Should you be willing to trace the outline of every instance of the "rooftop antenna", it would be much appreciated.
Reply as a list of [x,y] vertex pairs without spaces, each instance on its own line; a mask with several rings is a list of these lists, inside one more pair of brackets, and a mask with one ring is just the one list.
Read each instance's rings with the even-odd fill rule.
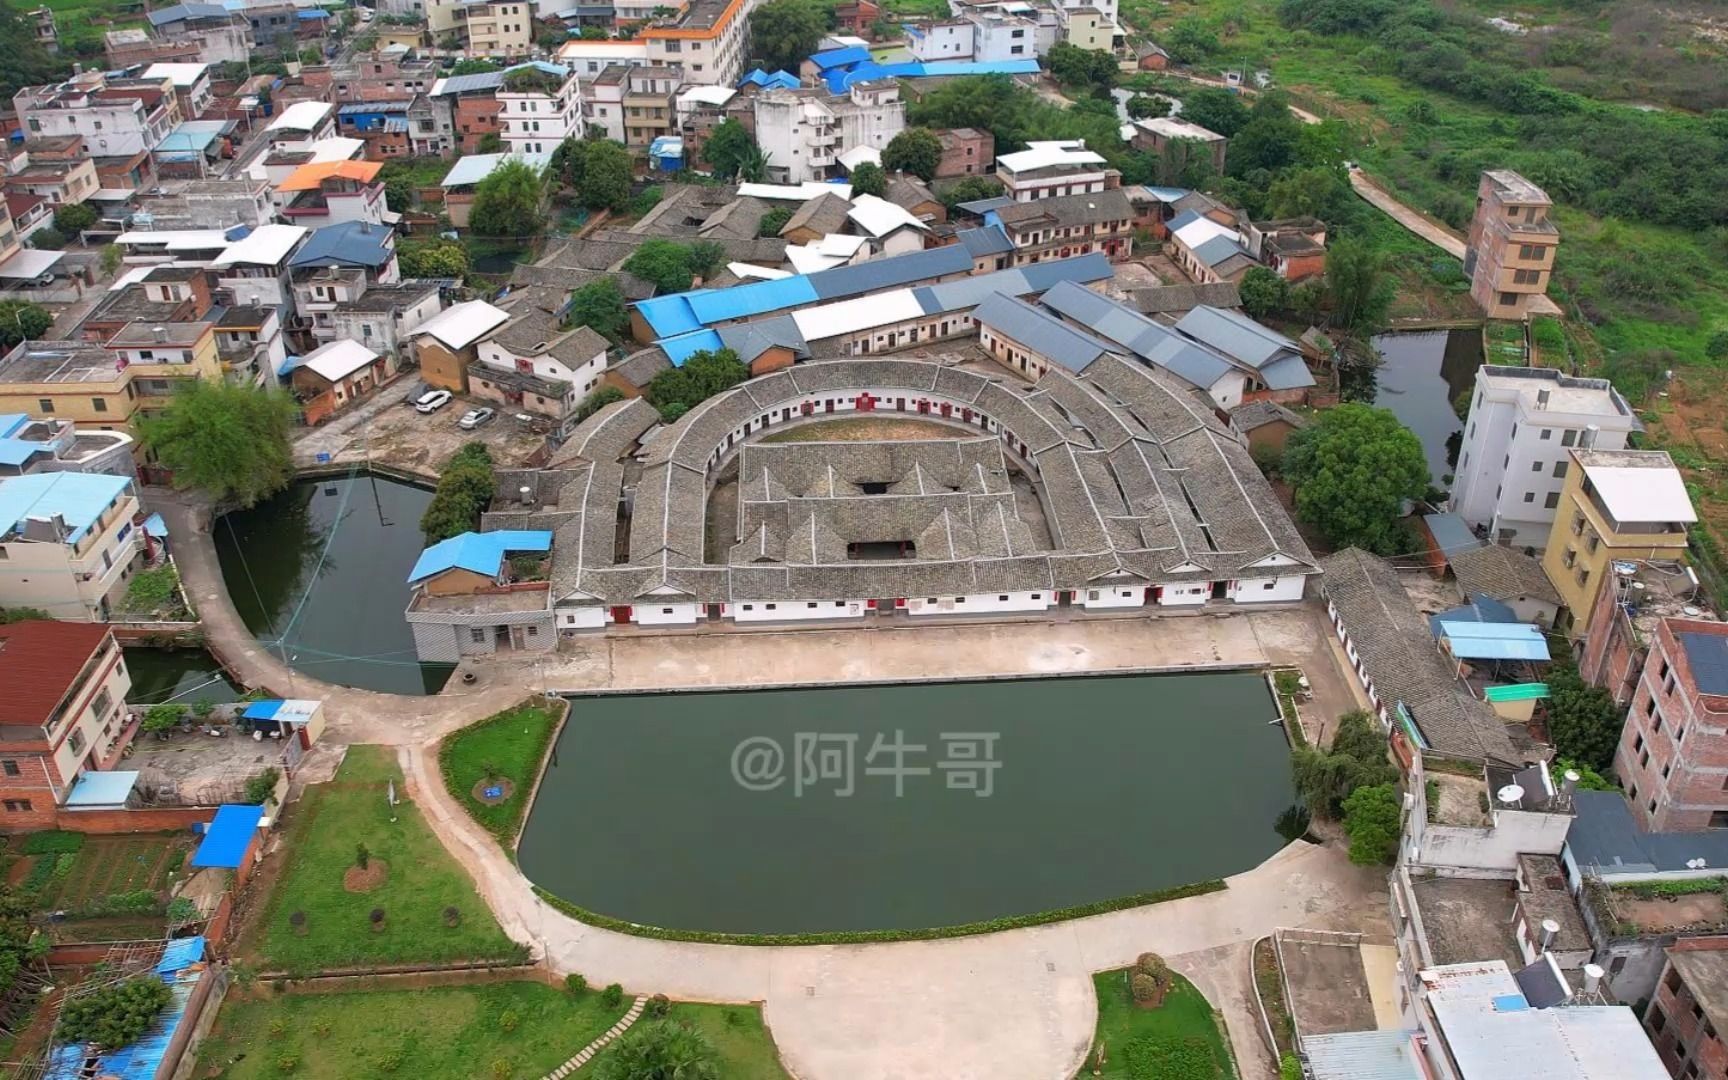
[[1524,790],[1520,785],[1513,783],[1501,787],[1497,792],[1497,798],[1502,804],[1516,809],[1521,807],[1521,801],[1525,794]]

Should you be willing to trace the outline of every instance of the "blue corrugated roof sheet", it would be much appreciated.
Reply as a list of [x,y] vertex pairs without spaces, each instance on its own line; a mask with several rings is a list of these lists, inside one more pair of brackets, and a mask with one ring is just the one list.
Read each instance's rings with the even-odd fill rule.
[[714,351],[725,347],[717,331],[704,329],[696,332],[658,341],[658,345],[675,366],[681,366],[692,354],[702,351]]
[[74,543],[81,539],[111,505],[130,489],[131,481],[127,477],[98,474],[55,472],[29,474],[0,480],[0,534],[5,534],[27,517],[48,518],[61,516],[70,530],[69,540]]
[[766,280],[720,289],[705,290],[684,294],[692,312],[702,325],[706,325],[794,307],[816,301],[819,297],[808,275]]
[[285,703],[280,699],[252,702],[241,715],[246,719],[260,719],[267,720],[275,717]]
[[700,330],[703,324],[692,311],[687,293],[654,298],[636,302],[635,307],[658,338],[665,338]]
[[467,532],[432,545],[423,551],[407,579],[411,584],[451,569],[462,569],[487,576],[495,576],[500,570],[508,552],[544,552],[551,549],[553,534],[547,530],[500,530],[480,533]]
[[848,66],[869,60],[871,55],[868,48],[861,46],[848,46],[842,48],[818,52],[811,55],[809,59],[821,71]]
[[1441,621],[1440,630],[1452,654],[1459,659],[1520,660],[1545,662],[1551,659],[1545,636],[1540,629],[1530,624]]
[[1418,1065],[1412,1031],[1376,1030],[1303,1036],[1302,1048],[1307,1057],[1310,1073],[1315,1080],[1423,1080],[1427,1072]]
[[1515,611],[1509,606],[1484,594],[1478,594],[1467,604],[1428,617],[1431,631],[1436,637],[1442,633],[1442,624],[1447,622],[1470,623],[1516,623],[1520,621]]
[[1001,225],[996,225],[958,231],[956,240],[974,257],[1005,254],[1013,250],[1013,246]]
[[168,942],[163,955],[154,970],[159,974],[172,974],[202,960],[204,956],[206,941],[202,935],[178,939]]
[[191,861],[193,867],[213,867],[235,869],[242,864],[246,851],[252,842],[264,811],[261,805],[228,804],[219,807]]
[[751,71],[739,82],[739,86],[756,86],[766,89],[782,88],[787,89],[797,89],[801,84],[798,77],[782,70],[770,73],[760,68]]
[[1702,693],[1712,695],[1728,695],[1728,639],[1718,634],[1698,632],[1683,632],[1676,635],[1686,654],[1693,682]]
[[1477,536],[1460,515],[1453,513],[1424,514],[1423,521],[1440,550],[1448,555],[1462,551],[1466,551],[1485,546],[1486,542]]
[[892,78],[951,77],[997,74],[1036,74],[1040,69],[1036,59],[985,62],[963,61],[908,62],[884,64],[867,60],[849,68],[825,71],[823,78],[832,92],[841,93],[860,82]]

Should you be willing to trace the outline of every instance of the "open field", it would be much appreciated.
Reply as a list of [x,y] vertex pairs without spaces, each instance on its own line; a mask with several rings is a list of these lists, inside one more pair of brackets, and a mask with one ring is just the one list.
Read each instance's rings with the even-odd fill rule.
[[[476,894],[470,881],[427,827],[417,807],[405,798],[401,774],[390,749],[372,746],[351,746],[333,782],[310,785],[289,818],[283,847],[287,865],[248,948],[260,965],[295,972],[350,966],[407,963],[439,963],[510,957],[517,952]],[[356,874],[358,846],[368,849],[368,870]],[[398,804],[391,808],[385,796],[393,781]],[[292,916],[298,911],[305,917],[297,932]],[[381,923],[371,922],[374,909],[384,912]]]
[[[1093,976],[1100,1011],[1092,1053],[1102,1044],[1107,1055],[1101,1076],[1129,1080],[1180,1076],[1186,1080],[1235,1080],[1234,1064],[1210,1002],[1185,978],[1171,972],[1172,986],[1160,1007],[1145,1010],[1134,1003],[1128,989],[1128,969],[1118,969]],[[1092,1057],[1081,1075],[1091,1075]]]
[[[528,803],[531,789],[562,710],[527,703],[487,719],[447,738],[440,751],[440,764],[448,790],[478,822],[510,849]],[[485,797],[485,788],[496,786],[502,791],[501,802]]]
[[616,1022],[630,1003],[607,1010],[593,991],[576,998],[535,982],[511,982],[482,986],[328,994],[292,994],[244,1001],[235,995],[225,1003],[208,1038],[200,1045],[198,1076],[238,1080],[289,1075],[317,1080],[393,1074],[408,1077],[481,1077],[499,1080],[538,1077],[557,1067]]

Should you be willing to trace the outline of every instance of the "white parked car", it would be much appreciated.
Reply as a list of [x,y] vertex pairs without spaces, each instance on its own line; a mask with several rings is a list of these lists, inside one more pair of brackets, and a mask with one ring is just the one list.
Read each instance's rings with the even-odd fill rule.
[[495,410],[489,407],[480,407],[466,412],[457,423],[462,430],[472,430],[490,421],[495,415]]
[[415,404],[416,411],[425,414],[433,413],[453,399],[453,394],[447,390],[440,389],[429,392],[418,399]]

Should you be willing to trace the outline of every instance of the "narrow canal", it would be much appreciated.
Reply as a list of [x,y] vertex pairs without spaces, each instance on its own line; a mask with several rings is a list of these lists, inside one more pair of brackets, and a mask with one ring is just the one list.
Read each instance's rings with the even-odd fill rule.
[[1448,460],[1448,439],[1463,428],[1453,403],[1473,386],[1476,370],[1483,364],[1482,339],[1478,328],[1382,334],[1371,341],[1384,358],[1375,372],[1376,386],[1374,404],[1390,410],[1419,437],[1424,447],[1434,485],[1443,489],[1451,487],[1444,479],[1454,471]]
[[430,694],[439,691],[453,668],[417,662],[411,630],[402,615],[410,593],[406,578],[425,543],[418,524],[432,492],[419,486],[365,475],[299,481],[255,508],[225,514],[212,529],[227,589],[243,620],[260,641],[285,654],[290,666],[326,682],[404,694]]
[[519,845],[519,865],[533,882],[582,907],[618,918],[684,930],[783,933],[948,926],[1109,900],[1249,870],[1284,845],[1274,825],[1294,800],[1285,738],[1262,675],[1231,673],[1157,676],[1096,676],[985,682],[576,698]]

